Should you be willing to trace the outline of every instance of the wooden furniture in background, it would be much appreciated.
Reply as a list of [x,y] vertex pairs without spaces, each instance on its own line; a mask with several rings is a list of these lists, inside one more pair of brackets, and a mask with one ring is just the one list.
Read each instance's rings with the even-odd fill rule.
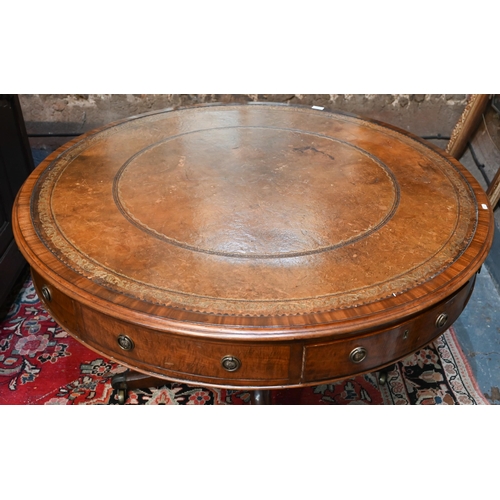
[[[478,132],[478,128],[484,119],[484,115],[491,101],[491,96],[488,94],[472,94],[469,98],[468,102],[460,119],[454,129],[446,150],[450,154],[457,159],[461,158],[469,142],[473,139],[474,135]],[[495,208],[500,198],[500,168],[498,144],[492,143],[492,147],[498,151],[493,151],[493,158],[495,173],[488,187],[487,192],[488,197],[493,208]]]
[[249,104],[200,106],[152,113],[116,123],[72,141],[45,160],[21,189],[14,209],[15,238],[31,266],[36,289],[55,320],[77,339],[99,353],[145,375],[194,384],[255,390],[255,402],[266,402],[269,389],[315,385],[384,368],[429,343],[447,329],[464,309],[474,286],[475,275],[487,255],[493,236],[492,212],[485,193],[464,167],[434,146],[392,126],[341,114],[293,106]]
[[33,160],[29,146],[22,113],[17,95],[5,94],[0,94],[0,307],[3,303],[22,271],[26,266],[26,262],[15,243],[12,228],[11,217],[14,200],[17,193],[23,183],[34,168]]

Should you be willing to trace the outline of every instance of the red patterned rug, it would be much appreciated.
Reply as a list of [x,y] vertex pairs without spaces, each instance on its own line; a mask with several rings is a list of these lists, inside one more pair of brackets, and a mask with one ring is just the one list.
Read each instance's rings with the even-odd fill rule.
[[[0,342],[0,404],[7,405],[100,404],[109,405],[118,404],[117,395],[111,385],[111,377],[126,368],[97,355],[76,341],[57,325],[43,307],[36,294],[31,279],[27,279],[1,323]],[[388,376],[387,383],[379,387],[377,374],[369,374],[335,383],[306,388],[272,391],[272,403],[279,405],[341,405],[360,404],[364,405],[423,404],[435,405],[490,404],[479,390],[452,329],[450,329],[432,344],[396,364]],[[176,383],[167,383],[161,387],[129,391],[126,403],[151,405],[168,404],[207,404],[250,404],[250,392],[197,387]]]

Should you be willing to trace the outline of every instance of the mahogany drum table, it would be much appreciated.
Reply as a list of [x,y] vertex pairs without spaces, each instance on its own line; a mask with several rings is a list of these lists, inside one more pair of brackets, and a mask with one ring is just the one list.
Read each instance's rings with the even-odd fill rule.
[[16,241],[31,267],[36,290],[54,319],[69,333],[91,349],[142,374],[168,380],[217,387],[248,389],[267,395],[270,389],[313,385],[380,370],[431,342],[457,319],[469,299],[476,275],[490,248],[493,234],[492,211],[481,187],[461,164],[434,146],[392,126],[352,116],[302,107],[262,104],[198,106],[150,113],[118,122],[75,139],[51,155],[33,173],[18,194],[13,215]]

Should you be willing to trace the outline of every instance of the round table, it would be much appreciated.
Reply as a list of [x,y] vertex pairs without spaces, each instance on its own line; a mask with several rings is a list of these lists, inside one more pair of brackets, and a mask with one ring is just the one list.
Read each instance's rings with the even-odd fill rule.
[[472,291],[475,277],[490,248],[493,235],[492,211],[481,187],[461,164],[430,143],[391,126],[353,116],[305,107],[256,103],[205,105],[154,112],[124,120],[80,136],[49,156],[34,172],[17,195],[13,216],[16,242],[31,266],[35,288],[54,319],[70,334],[96,352],[143,374],[173,381],[217,387],[249,389],[265,395],[269,389],[314,385],[379,370],[423,347],[445,331],[461,313]]

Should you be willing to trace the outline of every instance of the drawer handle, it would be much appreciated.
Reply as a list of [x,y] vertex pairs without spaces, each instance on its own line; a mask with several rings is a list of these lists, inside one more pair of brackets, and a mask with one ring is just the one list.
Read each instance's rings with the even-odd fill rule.
[[437,318],[435,324],[437,328],[441,328],[445,326],[448,320],[448,315],[445,313],[441,313]]
[[49,287],[47,285],[43,285],[41,289],[41,293],[43,298],[46,302],[51,302],[52,298],[51,292]]
[[238,370],[241,366],[241,361],[237,358],[233,356],[226,356],[222,358],[221,363],[222,367],[229,372],[234,372]]
[[356,347],[356,348],[352,350],[349,356],[350,361],[357,364],[357,363],[361,363],[366,358],[367,354],[367,350],[363,347]]
[[123,350],[128,351],[132,350],[134,347],[134,343],[128,336],[121,334],[120,336],[119,334],[117,341],[119,345]]

